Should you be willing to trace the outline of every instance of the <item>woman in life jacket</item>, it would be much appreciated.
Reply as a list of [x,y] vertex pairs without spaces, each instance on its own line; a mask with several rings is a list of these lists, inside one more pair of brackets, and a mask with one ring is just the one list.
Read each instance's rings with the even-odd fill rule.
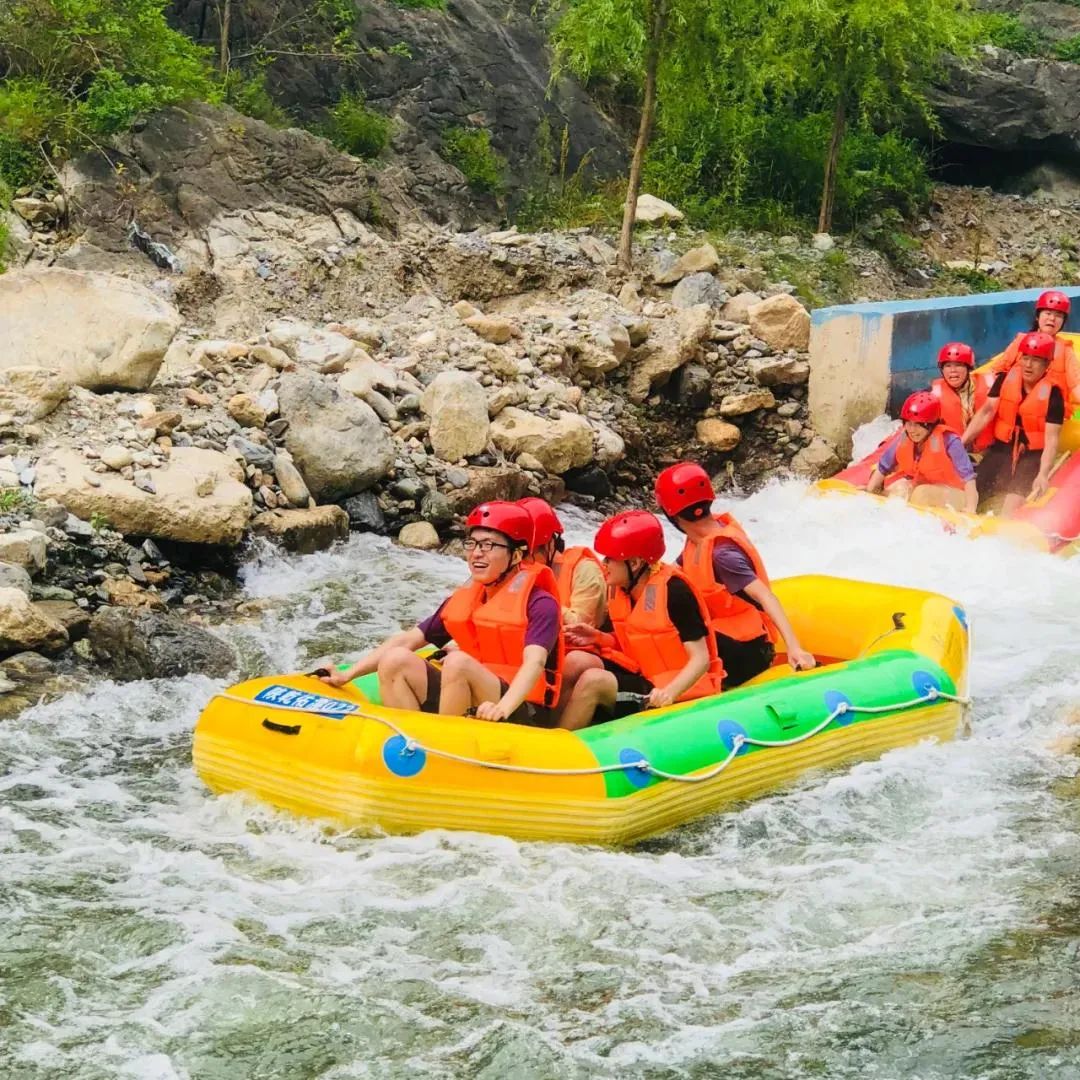
[[[534,532],[531,517],[517,504],[497,501],[479,505],[467,516],[465,548],[470,579],[414,628],[395,634],[347,669],[323,678],[334,686],[377,670],[382,703],[389,707],[461,716],[473,709],[479,719],[551,726],[561,687],[563,640],[556,582],[548,566],[522,561]],[[415,653],[426,643],[441,649],[454,641],[439,668]]]
[[607,633],[580,624],[567,628],[569,646],[598,648],[600,662],[583,672],[563,712],[559,726],[572,730],[587,727],[601,708],[608,718],[626,676],[638,678],[641,692],[648,694],[648,706],[656,708],[720,692],[724,670],[708,627],[706,605],[683,573],[676,566],[660,562],[666,548],[662,528],[655,516],[645,511],[626,511],[602,523],[593,546],[604,559],[609,588],[608,611],[613,632]]
[[1064,328],[1071,310],[1071,301],[1062,291],[1049,290],[1042,293],[1036,301],[1034,322],[1029,332],[1018,334],[1006,349],[991,360],[991,367],[995,374],[1008,372],[1018,365],[1021,343],[1032,331],[1047,334],[1054,339],[1054,351],[1049,367],[1049,380],[1060,388],[1066,403],[1080,404],[1080,364],[1070,342],[1058,336]]
[[518,505],[525,509],[532,521],[533,529],[528,555],[529,559],[550,567],[558,584],[557,596],[561,603],[564,623],[584,623],[599,628],[606,620],[606,597],[607,587],[601,563],[591,549],[581,546],[566,548],[563,536],[564,528],[556,512],[548,502],[538,497],[527,497],[517,501]]
[[941,421],[941,408],[938,399],[928,391],[919,391],[909,397],[901,408],[902,429],[883,451],[867,484],[867,492],[878,493],[884,488],[887,495],[906,499],[914,505],[950,508],[975,513],[978,507],[978,489],[973,465],[960,437],[947,429]]
[[802,648],[791,622],[771,587],[761,556],[736,519],[729,514],[712,515],[715,493],[709,475],[700,465],[684,461],[660,472],[655,484],[656,499],[668,519],[687,537],[677,562],[704,600],[709,613],[709,621],[725,671],[725,688],[737,687],[771,666],[775,655],[775,640],[784,639],[789,662],[796,671],[816,667],[815,656]]
[[1059,445],[1061,429],[1065,416],[1065,398],[1060,387],[1051,378],[1049,372],[1055,353],[1055,340],[1047,333],[1036,332],[1025,335],[1020,345],[1018,365],[998,375],[990,391],[987,401],[972,420],[964,434],[965,443],[970,444],[989,428],[994,440],[978,467],[978,487],[984,498],[1005,495],[1002,510],[1006,517],[1015,513],[1027,498],[1038,499],[1046,494]]
[[[931,392],[939,401],[941,412],[941,422],[957,436],[962,436],[972,418],[985,402],[994,379],[993,374],[983,373],[975,374],[975,353],[969,345],[952,341],[941,348],[938,356],[939,378],[932,381]],[[993,441],[992,431],[986,430],[976,441],[971,449],[977,460]]]

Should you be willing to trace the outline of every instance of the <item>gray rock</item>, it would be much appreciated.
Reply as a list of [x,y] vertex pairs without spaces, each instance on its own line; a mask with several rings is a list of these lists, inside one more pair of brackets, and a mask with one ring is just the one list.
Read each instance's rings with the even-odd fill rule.
[[374,411],[365,403],[343,394],[333,385],[316,375],[304,371],[281,376],[278,394],[282,417],[289,422],[285,443],[309,490],[316,499],[330,501],[361,492],[385,476],[394,461],[393,444]]
[[700,410],[706,408],[711,400],[712,374],[701,365],[689,364],[675,372],[670,385],[672,395],[679,404],[691,410]]
[[685,309],[701,304],[706,304],[715,308],[723,306],[729,297],[712,273],[700,272],[685,276],[672,291],[671,302],[676,308]]
[[450,524],[455,516],[451,505],[446,496],[439,492],[429,492],[423,497],[420,508],[420,513],[424,519],[437,527]]
[[364,492],[346,499],[344,507],[349,517],[350,525],[357,530],[384,533],[386,525],[385,517],[375,494],[371,492]]
[[0,589],[7,588],[15,588],[28,595],[31,591],[31,577],[22,566],[12,563],[0,562]]
[[265,471],[272,471],[275,457],[273,449],[255,442],[240,435],[232,435],[227,442],[227,449],[236,453],[247,463]]
[[451,467],[446,470],[444,475],[448,483],[456,489],[463,489],[469,485],[470,481],[470,477],[468,471],[460,467]]
[[413,501],[422,500],[427,491],[427,485],[422,481],[414,477],[403,477],[392,482],[389,487],[390,492],[398,499]]
[[810,368],[808,363],[792,356],[783,356],[779,357],[766,357],[750,359],[748,366],[751,374],[759,385],[767,387],[786,385],[796,385],[805,383],[809,380]]
[[174,615],[112,607],[101,610],[92,619],[89,630],[90,645],[94,658],[103,665],[112,677],[121,681],[174,677],[196,673],[220,678],[236,668],[236,656],[230,646],[207,630],[191,625]]

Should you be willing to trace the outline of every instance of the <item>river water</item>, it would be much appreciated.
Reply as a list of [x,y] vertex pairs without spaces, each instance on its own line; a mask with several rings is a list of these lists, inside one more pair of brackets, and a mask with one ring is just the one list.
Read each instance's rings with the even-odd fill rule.
[[[819,571],[940,590],[963,602],[974,624],[973,735],[955,744],[912,746],[700,822],[629,852],[437,832],[406,838],[364,838],[289,819],[239,797],[211,798],[190,769],[191,727],[216,683],[199,676],[168,684],[98,684],[0,725],[0,1074],[5,1080],[427,1077],[530,1078],[1035,1078],[1080,1076],[1080,813],[1075,759],[1047,749],[1079,704],[1074,600],[1080,593],[1080,565],[1019,552],[993,540],[967,541],[899,506],[873,512],[854,499],[811,497],[800,483],[771,486],[737,507],[775,575]],[[461,563],[357,535],[337,551],[300,559],[269,558],[250,569],[246,588],[272,608],[260,622],[229,628],[248,674],[297,668],[322,654],[360,648],[428,610],[461,578]]]

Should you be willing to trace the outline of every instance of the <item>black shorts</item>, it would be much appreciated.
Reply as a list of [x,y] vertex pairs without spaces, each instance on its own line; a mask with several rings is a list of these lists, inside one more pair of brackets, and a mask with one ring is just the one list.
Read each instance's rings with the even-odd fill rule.
[[629,693],[647,695],[654,689],[653,684],[638,673],[630,671],[611,660],[603,659],[603,669],[616,676],[617,688],[618,693]]
[[[527,701],[522,703],[506,721],[527,726],[549,728],[554,726],[555,718],[551,709]],[[423,712],[438,714],[439,704],[441,689],[441,670],[430,663],[426,663],[427,679],[427,694],[420,707]],[[503,694],[508,688],[508,684],[500,679],[500,684]]]
[[1014,467],[1012,457],[1012,446],[995,442],[987,451],[976,469],[976,481],[980,500],[1011,494],[1027,497],[1040,469],[1042,452],[1033,450],[1021,450]]
[[737,687],[770,667],[775,656],[775,649],[767,634],[748,641],[740,641],[717,632],[715,636],[718,652],[725,669],[723,689],[731,689]]

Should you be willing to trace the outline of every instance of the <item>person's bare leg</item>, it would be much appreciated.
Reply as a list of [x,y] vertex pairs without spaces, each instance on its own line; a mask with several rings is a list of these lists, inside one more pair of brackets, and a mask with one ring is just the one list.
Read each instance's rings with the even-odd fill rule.
[[602,660],[598,655],[580,650],[570,650],[565,657],[563,671],[562,687],[558,707],[562,709],[569,703],[575,687],[579,679],[586,671],[603,668]]
[[906,479],[902,479],[896,481],[885,488],[884,493],[888,498],[894,498],[909,499],[913,490],[913,486],[911,481]]
[[1012,517],[1024,505],[1025,497],[1019,494],[1010,493],[1005,496],[1002,506],[1002,517]]
[[597,708],[602,706],[610,709],[614,706],[617,694],[617,683],[615,675],[605,670],[593,668],[584,672],[578,680],[571,698],[559,722],[561,728],[569,730],[579,730],[588,726],[592,721]]
[[474,708],[482,702],[498,702],[504,693],[499,678],[465,652],[459,650],[446,655],[441,674],[441,688],[439,710],[441,714],[451,716],[463,716],[469,708]]
[[944,508],[963,511],[964,507],[964,491],[944,485],[926,484],[921,484],[913,490],[909,501],[912,506],[928,508]]
[[427,666],[425,660],[406,648],[395,648],[388,651],[380,660],[377,670],[381,701],[389,708],[419,710],[427,695]]

